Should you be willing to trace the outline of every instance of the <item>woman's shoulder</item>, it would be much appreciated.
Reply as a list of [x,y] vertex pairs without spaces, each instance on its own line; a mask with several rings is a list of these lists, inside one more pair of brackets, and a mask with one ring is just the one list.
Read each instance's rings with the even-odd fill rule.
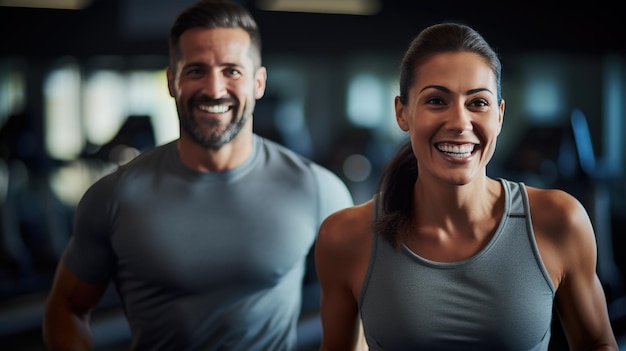
[[340,210],[327,217],[320,228],[315,248],[316,269],[321,282],[327,286],[348,284],[352,290],[356,291],[360,289],[369,258],[374,235],[372,230],[373,214],[373,201],[370,201]]
[[342,209],[333,213],[324,220],[319,231],[318,244],[333,249],[348,249],[353,248],[363,242],[364,238],[372,236],[373,210],[373,199],[360,204]]
[[526,186],[532,218],[534,222],[538,221],[561,226],[569,224],[575,224],[581,216],[587,217],[586,210],[578,199],[566,191],[559,189],[545,189]]
[[536,235],[549,240],[563,249],[569,245],[573,245],[578,247],[583,246],[595,240],[595,237],[590,218],[587,211],[579,200],[568,192],[558,189],[544,189],[531,187],[527,187],[527,191],[533,227]]
[[561,284],[563,278],[569,276],[576,276],[580,271],[580,267],[595,267],[596,249],[595,234],[589,217],[586,210],[580,201],[572,195],[560,189],[544,189],[527,187],[528,196],[533,230],[543,261],[549,272],[557,289]]

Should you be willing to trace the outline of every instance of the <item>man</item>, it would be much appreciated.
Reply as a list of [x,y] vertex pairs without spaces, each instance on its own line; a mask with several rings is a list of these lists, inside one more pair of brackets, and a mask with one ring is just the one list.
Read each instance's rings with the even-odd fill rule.
[[170,64],[167,70],[169,93],[175,99],[180,121],[180,138],[147,152],[95,183],[85,194],[77,207],[74,232],[61,261],[46,306],[43,331],[45,343],[50,350],[85,350],[93,347],[89,329],[89,316],[111,280],[115,283],[130,325],[133,350],[294,350],[307,255],[312,247],[320,223],[328,214],[352,204],[352,198],[346,187],[332,172],[252,132],[255,101],[264,95],[267,71],[261,64],[261,41],[256,22],[245,9],[233,2],[206,0],[192,5],[178,16],[170,31]]

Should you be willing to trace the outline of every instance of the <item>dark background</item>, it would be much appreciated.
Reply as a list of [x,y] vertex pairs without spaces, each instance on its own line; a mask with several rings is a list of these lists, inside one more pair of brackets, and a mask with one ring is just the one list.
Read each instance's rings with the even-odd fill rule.
[[[388,66],[395,70],[407,45],[420,30],[433,23],[449,20],[469,24],[483,34],[501,56],[503,63],[503,91],[507,104],[504,131],[490,170],[493,176],[504,176],[541,186],[562,188],[577,196],[589,211],[598,235],[599,275],[605,287],[616,334],[621,338],[625,331],[623,318],[626,314],[623,283],[625,263],[622,247],[626,228],[626,157],[602,143],[613,126],[622,141],[612,148],[625,149],[626,81],[626,19],[617,2],[554,3],[544,2],[400,1],[383,0],[377,13],[370,16],[266,11],[258,8],[255,0],[241,1],[257,20],[262,33],[264,59],[269,65],[268,89],[278,86],[290,89],[272,76],[284,60],[298,63],[305,74],[315,77],[306,83],[295,81],[288,84],[307,85],[307,118],[314,150],[310,157],[344,177],[358,202],[371,194],[378,172],[390,153],[370,151],[388,149],[391,145],[372,141],[372,131],[351,127],[344,116],[346,76],[356,58],[388,59]],[[12,111],[12,116],[0,116],[0,155],[7,165],[17,160],[29,164],[25,173],[6,173],[7,190],[3,192],[1,221],[0,348],[10,350],[41,350],[40,327],[42,308],[63,239],[55,244],[51,227],[62,231],[61,238],[68,237],[73,208],[61,206],[45,186],[49,172],[64,162],[50,158],[43,145],[45,107],[42,88],[45,75],[59,58],[71,57],[85,70],[95,63],[92,59],[112,55],[124,58],[116,61],[114,68],[122,71],[134,69],[161,69],[167,64],[167,31],[176,14],[192,1],[140,0],[94,0],[83,10],[38,9],[0,6],[0,64],[7,64],[26,77],[24,111]],[[522,91],[528,71],[563,68],[563,85],[569,97],[558,116],[552,116],[549,123],[537,122],[526,113]],[[98,350],[124,350],[128,347],[127,331],[115,293],[111,290],[94,316],[94,335]],[[581,163],[581,153],[571,126],[571,114],[580,108],[586,116],[595,168],[584,168]],[[346,179],[339,164],[351,151],[366,154],[375,167],[368,182],[356,182]],[[314,350],[319,327],[314,317],[302,321],[300,332]],[[259,123],[280,101],[280,94],[268,94],[259,104]],[[575,170],[569,173],[562,170],[559,160],[569,157]],[[609,97],[617,107],[612,119],[605,118]],[[558,349],[562,340],[557,327],[553,349]],[[604,83],[612,78],[618,83],[610,92]],[[13,183],[23,184],[17,194],[10,191]],[[107,147],[121,142],[123,135],[119,134]],[[314,312],[316,299],[304,303]],[[14,251],[16,239],[26,249]],[[269,131],[259,128],[259,133],[274,137]],[[606,159],[608,154],[618,154],[618,158]]]
[[[444,20],[460,21],[475,26],[501,54],[543,50],[596,55],[608,52],[624,53],[626,49],[626,22],[617,2],[590,2],[553,4],[549,2],[531,1],[504,3],[488,3],[464,1],[433,1],[383,0],[378,14],[370,16],[301,13],[264,11],[257,8],[252,0],[242,1],[254,15],[261,28],[266,52],[313,52],[338,53],[368,50],[403,50],[416,33],[427,25]],[[0,8],[0,28],[4,34],[0,54],[7,55],[50,57],[61,55],[86,56],[104,54],[167,54],[167,30],[174,17],[190,0],[95,0],[87,9],[77,11],[23,8]]]

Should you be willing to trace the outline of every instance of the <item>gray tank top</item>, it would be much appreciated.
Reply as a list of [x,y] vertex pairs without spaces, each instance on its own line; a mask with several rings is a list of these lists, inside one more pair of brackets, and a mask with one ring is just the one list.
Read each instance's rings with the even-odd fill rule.
[[503,216],[493,237],[487,245],[475,255],[465,260],[450,263],[436,262],[422,258],[403,245],[397,250],[378,235],[374,234],[372,253],[360,296],[359,306],[366,339],[370,350],[547,350],[549,345],[553,303],[555,288],[540,257],[532,228],[527,195],[523,184],[500,179],[505,192],[505,207]]

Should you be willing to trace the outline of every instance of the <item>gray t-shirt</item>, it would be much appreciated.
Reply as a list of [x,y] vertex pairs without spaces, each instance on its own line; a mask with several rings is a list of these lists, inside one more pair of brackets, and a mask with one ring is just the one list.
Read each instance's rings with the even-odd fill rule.
[[241,166],[229,171],[203,173],[184,168],[177,155],[175,141],[145,153],[96,182],[84,195],[77,208],[74,232],[62,259],[69,269],[86,282],[103,285],[113,279],[120,294],[133,336],[133,350],[243,350],[293,350],[296,346],[296,325],[300,310],[302,285],[307,255],[312,247],[321,221],[330,213],[353,204],[351,195],[343,182],[333,173],[273,142],[255,136],[253,155]]
[[403,244],[398,251],[380,236],[375,235],[372,256],[361,294],[359,307],[369,350],[547,350],[549,345],[555,288],[540,257],[533,233],[527,196],[523,184],[500,179],[506,193],[504,214],[492,239],[480,252],[465,260],[447,263],[430,261],[419,256]]

